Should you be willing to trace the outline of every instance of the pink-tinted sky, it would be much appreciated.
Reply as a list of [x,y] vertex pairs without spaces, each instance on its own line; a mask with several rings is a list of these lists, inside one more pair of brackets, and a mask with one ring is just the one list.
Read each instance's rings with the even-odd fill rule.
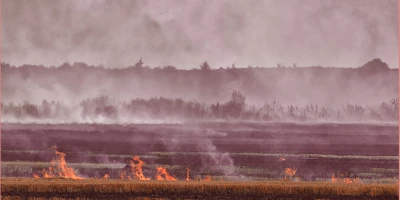
[[3,61],[16,65],[28,64],[59,65],[66,61],[70,62],[81,61],[95,65],[104,65],[108,67],[123,67],[134,64],[141,56],[144,62],[152,67],[170,65],[174,65],[178,68],[189,69],[199,66],[206,59],[213,68],[226,67],[234,63],[240,68],[248,65],[272,67],[279,63],[291,66],[294,62],[299,66],[318,65],[344,67],[357,67],[377,57],[388,63],[390,68],[397,68],[398,52],[397,47],[398,25],[397,0],[253,0],[249,1],[239,0],[202,1],[186,0],[143,1],[123,0],[108,1],[99,0],[2,0],[1,14],[2,20],[2,51]]

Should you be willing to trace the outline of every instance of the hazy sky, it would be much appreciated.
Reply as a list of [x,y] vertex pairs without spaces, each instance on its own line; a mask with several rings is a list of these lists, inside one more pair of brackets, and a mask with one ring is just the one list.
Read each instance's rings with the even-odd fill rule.
[[187,69],[198,67],[202,62],[207,60],[212,68],[226,67],[234,63],[239,67],[245,67],[249,65],[271,67],[277,64],[307,66],[314,65],[345,67],[357,67],[377,57],[388,63],[391,68],[398,68],[398,27],[397,0],[217,0],[152,0],[148,1],[122,0],[2,0],[1,12],[2,22],[2,60],[15,65],[28,64],[59,65],[67,61],[71,63],[81,61],[94,65],[102,64],[108,67],[123,67],[134,64],[141,56],[145,63],[152,67],[170,65]]

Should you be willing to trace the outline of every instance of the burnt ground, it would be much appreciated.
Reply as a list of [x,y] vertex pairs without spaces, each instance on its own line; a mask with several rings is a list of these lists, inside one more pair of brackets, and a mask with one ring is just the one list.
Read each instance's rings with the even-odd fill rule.
[[[148,155],[142,159],[147,163],[152,164],[190,166],[196,172],[203,172],[205,168],[210,168],[208,172],[214,175],[227,175],[227,171],[219,170],[212,170],[212,166],[234,166],[240,169],[250,168],[267,169],[271,172],[229,172],[228,175],[241,175],[270,178],[283,176],[275,172],[281,171],[286,167],[295,167],[299,169],[297,175],[306,180],[314,180],[319,177],[327,178],[329,174],[337,172],[351,174],[356,177],[358,173],[368,173],[372,168],[383,169],[379,174],[379,178],[392,177],[397,177],[398,171],[398,159],[388,158],[384,156],[398,156],[399,143],[398,126],[369,124],[278,124],[270,123],[266,124],[248,123],[206,123],[179,125],[175,124],[163,125],[93,125],[75,124],[53,125],[34,125],[2,124],[2,162],[20,161],[33,162],[49,162],[53,155],[50,148],[53,144],[57,145],[59,150],[67,153],[66,159],[68,163],[126,163],[130,155]],[[2,171],[4,176],[31,176],[15,171],[9,173]],[[89,176],[99,174],[90,169],[80,169],[79,172]],[[105,173],[117,173],[115,169],[96,169]],[[184,172],[177,168],[175,172],[177,177],[184,177]],[[281,156],[287,160],[281,163],[276,160]],[[342,156],[333,158],[331,155]],[[309,154],[319,154],[316,157]]]

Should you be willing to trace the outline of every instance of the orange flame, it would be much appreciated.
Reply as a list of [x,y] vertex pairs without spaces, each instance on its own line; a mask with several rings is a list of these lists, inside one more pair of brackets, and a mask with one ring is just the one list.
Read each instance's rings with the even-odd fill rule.
[[[335,176],[333,173],[332,176],[331,182],[334,183],[342,183],[349,184],[356,183],[360,183],[359,179],[357,178],[352,178],[354,179],[348,178],[335,178]],[[339,177],[343,177],[343,174],[339,174]]]
[[277,160],[280,162],[286,161],[286,159],[282,157]]
[[52,178],[54,177],[50,176],[48,172],[44,170],[42,171],[44,171],[43,174],[43,178]]
[[189,168],[185,168],[187,169],[186,176],[186,181],[189,181],[190,179],[190,169]]
[[344,183],[349,184],[353,183],[353,181],[348,178],[347,177],[344,181]]
[[295,175],[297,171],[297,169],[293,168],[287,168],[286,167],[285,172],[286,175],[291,177]]
[[212,181],[212,176],[210,175],[206,175],[203,181],[210,182],[208,181]]
[[111,177],[107,174],[106,173],[103,177],[103,179],[109,179]]
[[[142,168],[142,167],[144,163],[142,160],[140,160],[139,156],[134,156],[130,162],[132,173],[133,174],[135,179],[140,180],[150,180],[150,178],[146,178],[143,173]],[[136,164],[135,165],[135,160],[138,163]]]
[[[157,171],[156,180],[177,180],[176,178],[170,175],[169,174],[166,169],[167,168],[164,168],[160,166],[158,168],[157,166]],[[164,176],[164,177],[162,176],[163,174]]]
[[37,174],[33,174],[33,177],[36,178],[40,178]]
[[[48,171],[44,170],[43,171],[43,178],[56,178],[54,177],[70,178],[75,180],[79,180],[84,179],[76,175],[73,169],[73,168],[67,166],[65,159],[66,154],[62,152],[56,151],[57,147],[53,145],[52,147],[54,150],[55,154],[55,158],[50,162],[50,167],[49,165]],[[35,173],[34,177],[36,178],[35,175],[37,176]]]
[[335,174],[332,174],[331,181],[332,183],[336,183],[337,180],[336,179],[334,175]]
[[127,172],[123,171],[119,173],[120,179],[125,179],[126,177],[126,173]]

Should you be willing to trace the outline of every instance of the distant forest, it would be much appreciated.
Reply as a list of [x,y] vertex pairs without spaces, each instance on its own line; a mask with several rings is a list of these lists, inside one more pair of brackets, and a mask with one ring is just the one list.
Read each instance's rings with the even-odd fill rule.
[[85,100],[77,105],[66,105],[59,101],[51,101],[43,100],[41,104],[33,104],[26,102],[22,104],[15,105],[12,103],[6,104],[2,104],[2,122],[21,123],[25,122],[64,123],[155,123],[159,122],[166,123],[212,121],[272,121],[283,122],[292,121],[305,122],[309,121],[313,122],[320,121],[355,122],[374,121],[397,122],[399,113],[398,104],[398,99],[393,99],[373,107],[354,104],[347,104],[335,109],[331,107],[322,107],[310,104],[301,107],[290,105],[283,105],[278,101],[268,102],[260,107],[253,106],[246,104],[246,97],[238,91],[233,91],[230,101],[222,103],[207,104],[194,101],[185,101],[181,99],[156,98],[146,99],[133,99],[127,102],[121,102],[105,96]]
[[[42,104],[44,98],[51,107],[58,107],[61,111],[66,105],[69,109],[78,104],[88,116],[103,109],[102,105],[96,112],[90,111],[93,106],[87,106],[92,101],[104,101],[97,98],[107,95],[107,102],[115,107],[106,116],[119,116],[125,108],[127,113],[151,110],[150,115],[160,115],[166,113],[187,116],[207,116],[211,115],[217,118],[237,117],[246,118],[273,118],[284,115],[306,118],[319,116],[323,111],[329,113],[330,117],[345,114],[347,110],[336,114],[336,109],[343,109],[343,105],[361,105],[364,113],[368,106],[376,106],[398,96],[398,69],[390,69],[381,59],[374,59],[361,66],[354,68],[342,68],[315,66],[307,67],[299,67],[294,64],[290,66],[279,65],[270,68],[255,66],[243,66],[239,67],[234,65],[221,67],[210,66],[207,62],[200,64],[198,68],[189,70],[178,69],[174,66],[152,67],[146,66],[141,58],[136,64],[123,68],[108,68],[101,66],[90,66],[85,63],[65,63],[60,66],[49,66],[31,65],[15,66],[5,63],[1,63],[2,77],[2,104],[11,110],[36,105],[38,114],[31,113],[34,117],[45,116],[46,103]],[[245,106],[240,110],[240,114],[227,113],[226,104],[213,105],[217,102],[230,102],[232,93],[236,90],[246,97],[246,103],[257,107]],[[283,106],[286,114],[282,114],[281,105],[293,105],[292,111],[287,111],[287,106]],[[17,116],[25,116],[24,111],[6,111],[13,113]],[[155,111],[149,107],[153,103],[160,106],[160,111]],[[112,98],[117,102],[126,102],[119,105],[115,105],[109,102]],[[386,114],[376,111],[375,114],[387,118]],[[320,105],[312,108],[305,105]],[[328,112],[329,108],[335,109],[334,115],[332,110]],[[64,102],[59,105],[53,102]],[[173,112],[165,111],[174,108]],[[139,104],[138,111],[134,111]],[[355,110],[361,109],[355,106]],[[164,108],[164,104],[169,105]]]

